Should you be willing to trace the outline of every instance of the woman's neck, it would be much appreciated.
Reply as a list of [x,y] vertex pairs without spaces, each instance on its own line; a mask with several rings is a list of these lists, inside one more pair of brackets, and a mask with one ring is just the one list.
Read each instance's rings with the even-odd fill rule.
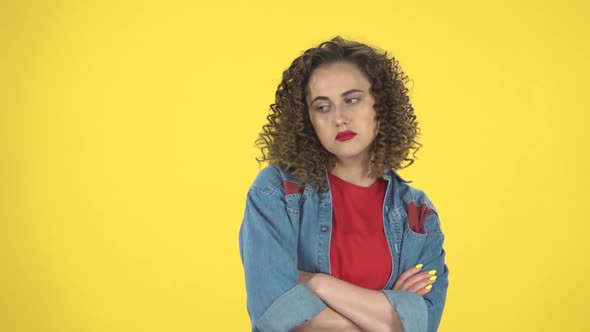
[[333,168],[328,171],[339,178],[351,183],[359,186],[368,187],[372,185],[377,179],[369,177],[370,165],[370,160],[363,162],[357,162],[342,160],[335,160],[335,164]]

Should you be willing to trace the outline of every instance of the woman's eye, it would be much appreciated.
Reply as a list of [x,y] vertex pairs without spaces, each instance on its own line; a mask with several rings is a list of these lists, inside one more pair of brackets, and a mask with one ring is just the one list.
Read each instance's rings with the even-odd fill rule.
[[360,98],[348,98],[350,99],[346,99],[346,102],[350,104],[351,103],[358,103],[360,100]]
[[316,106],[316,110],[321,111],[328,111],[329,109],[329,105],[321,105],[317,107]]

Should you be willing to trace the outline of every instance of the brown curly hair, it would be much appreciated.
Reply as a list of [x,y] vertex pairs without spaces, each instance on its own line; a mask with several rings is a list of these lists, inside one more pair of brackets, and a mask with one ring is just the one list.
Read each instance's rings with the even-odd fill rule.
[[[410,150],[414,150],[412,157],[423,146],[415,140],[420,131],[412,105],[409,103],[408,90],[405,85],[409,80],[394,57],[389,57],[386,51],[382,52],[365,44],[337,36],[307,50],[293,61],[289,68],[285,70],[275,96],[275,103],[271,104],[267,120],[256,142],[263,156],[255,159],[260,163],[265,161],[279,166],[292,175],[303,185],[311,185],[322,191],[327,191],[328,185],[325,176],[325,167],[331,169],[334,165],[334,156],[322,146],[313,128],[309,117],[306,99],[308,81],[314,69],[323,64],[343,61],[356,64],[371,84],[370,92],[375,100],[374,108],[380,123],[379,131],[372,145],[373,157],[368,175],[373,178],[383,176],[385,169],[398,169],[410,166],[415,160],[408,157]],[[401,165],[406,160],[408,165]]]

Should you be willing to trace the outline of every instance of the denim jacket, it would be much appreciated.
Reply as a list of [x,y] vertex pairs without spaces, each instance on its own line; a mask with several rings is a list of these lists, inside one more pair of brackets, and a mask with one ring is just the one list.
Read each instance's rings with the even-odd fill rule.
[[[330,243],[332,224],[332,201],[330,191],[320,192],[307,185],[303,190],[296,179],[277,166],[271,165],[261,170],[248,191],[244,215],[239,234],[239,249],[244,270],[247,295],[247,309],[252,325],[252,331],[270,331],[275,332],[288,331],[315,316],[328,306],[298,280],[298,270],[316,273],[330,274]],[[446,299],[449,271],[445,262],[444,238],[436,208],[422,191],[411,186],[393,170],[386,170],[383,177],[388,182],[383,207],[383,220],[386,237],[389,245],[393,266],[389,280],[382,290],[401,319],[405,332],[435,332],[439,325]],[[422,271],[436,269],[438,277],[431,290],[423,296],[412,292],[391,290],[400,273],[419,263],[424,264]]]

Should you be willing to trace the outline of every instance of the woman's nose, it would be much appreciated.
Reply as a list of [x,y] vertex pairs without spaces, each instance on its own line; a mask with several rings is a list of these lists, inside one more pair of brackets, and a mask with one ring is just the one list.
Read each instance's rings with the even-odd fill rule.
[[346,112],[343,108],[344,107],[334,106],[334,113],[336,125],[339,126],[343,125],[348,123],[348,116]]

